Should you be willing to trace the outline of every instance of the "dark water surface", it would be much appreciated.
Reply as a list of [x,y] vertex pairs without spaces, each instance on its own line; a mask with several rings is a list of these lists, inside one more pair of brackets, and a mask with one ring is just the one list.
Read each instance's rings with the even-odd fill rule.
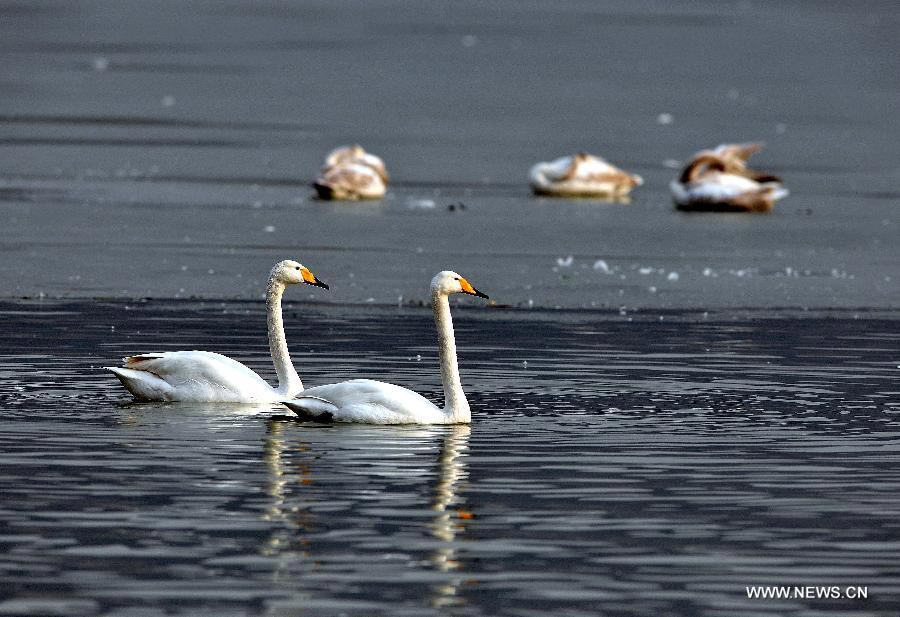
[[[151,303],[0,305],[0,615],[476,615],[891,616],[900,604],[900,391],[897,386],[900,321],[878,313],[780,320],[756,314],[741,319],[673,313],[659,316],[456,310],[463,379],[473,407],[472,427],[389,427],[312,425],[272,416],[287,411],[215,405],[132,405],[115,379],[97,368],[129,352],[197,347],[228,353],[272,379],[259,303]],[[385,378],[440,398],[432,320],[427,312],[289,306],[288,310],[288,338],[298,370],[308,385],[359,375]],[[868,600],[748,600],[746,585],[866,585]]]

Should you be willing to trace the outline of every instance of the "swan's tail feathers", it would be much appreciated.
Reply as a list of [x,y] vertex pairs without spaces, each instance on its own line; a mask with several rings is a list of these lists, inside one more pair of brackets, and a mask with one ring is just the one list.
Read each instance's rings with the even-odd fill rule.
[[288,401],[281,402],[302,419],[323,422],[329,422],[333,420],[334,414],[338,411],[338,407],[329,401],[319,397],[301,395]]
[[776,201],[788,196],[790,192],[785,187],[777,186],[772,186],[769,195],[772,200]]
[[123,361],[126,367],[131,368],[140,368],[138,365],[149,360],[159,359],[163,357],[163,353],[146,353],[144,354],[134,355],[123,358]]
[[[155,374],[145,371],[122,367],[102,367],[113,373],[123,385],[137,400],[146,401],[167,401],[174,400],[175,391],[171,385]],[[131,359],[127,357],[126,362]]]
[[676,204],[681,205],[686,205],[690,200],[689,194],[684,185],[674,179],[670,184],[670,189]]

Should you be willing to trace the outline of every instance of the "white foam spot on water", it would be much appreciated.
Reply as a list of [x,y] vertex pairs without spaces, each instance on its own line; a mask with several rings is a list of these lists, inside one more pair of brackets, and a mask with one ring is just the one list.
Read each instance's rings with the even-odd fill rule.
[[594,262],[593,267],[595,270],[599,270],[606,274],[612,274],[613,271],[610,267],[605,260],[599,259]]
[[109,61],[106,57],[98,56],[92,59],[92,67],[95,71],[100,72],[106,71],[109,66]]
[[662,125],[668,125],[674,123],[674,116],[670,113],[660,113],[656,119],[657,124]]
[[662,162],[662,166],[669,169],[678,169],[682,166],[679,160],[669,158],[671,159],[666,159]]
[[263,229],[263,231],[267,233],[271,233],[275,231],[275,229],[276,229],[274,225],[266,225]]
[[435,201],[428,199],[410,199],[406,201],[406,206],[411,209],[431,209],[435,208]]
[[173,107],[176,103],[176,98],[172,95],[164,95],[161,100],[161,105],[164,107]]
[[667,276],[667,280],[672,281],[677,281],[679,280],[680,276],[678,272],[672,271]]
[[556,262],[559,267],[571,267],[574,262],[574,256],[570,255],[564,258],[556,258]]
[[472,35],[465,35],[461,38],[461,42],[464,47],[472,47],[476,45],[478,41],[476,36]]

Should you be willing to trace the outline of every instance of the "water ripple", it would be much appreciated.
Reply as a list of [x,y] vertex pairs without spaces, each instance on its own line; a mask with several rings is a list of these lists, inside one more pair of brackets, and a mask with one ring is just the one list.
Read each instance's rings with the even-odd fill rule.
[[[549,615],[817,615],[858,610],[850,600],[747,600],[745,585],[868,585],[865,615],[892,615],[900,590],[900,493],[896,323],[889,320],[794,319],[738,322],[628,322],[586,314],[563,320],[460,310],[457,320],[464,383],[471,396],[474,418],[472,427],[388,427],[312,425],[295,422],[278,406],[133,404],[101,367],[132,351],[201,347],[232,354],[271,380],[262,309],[257,303],[33,304],[0,305],[6,326],[0,334],[0,484],[5,498],[0,505],[0,614],[39,615],[158,614]],[[396,380],[439,400],[432,318],[421,311],[367,313],[360,309],[314,309],[287,324],[295,361],[308,384],[363,374]]]

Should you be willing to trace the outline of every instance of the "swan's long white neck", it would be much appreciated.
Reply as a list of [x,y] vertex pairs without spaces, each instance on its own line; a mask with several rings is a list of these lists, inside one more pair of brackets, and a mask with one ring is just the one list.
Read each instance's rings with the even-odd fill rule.
[[469,422],[471,418],[470,408],[462,388],[458,368],[455,339],[449,305],[448,296],[437,289],[432,289],[432,307],[437,328],[440,364],[445,400],[444,412],[455,422]]
[[273,277],[268,280],[266,295],[268,336],[270,350],[278,379],[277,393],[288,397],[292,397],[303,390],[303,385],[299,376],[292,364],[288,350],[283,323],[281,300],[286,286]]

